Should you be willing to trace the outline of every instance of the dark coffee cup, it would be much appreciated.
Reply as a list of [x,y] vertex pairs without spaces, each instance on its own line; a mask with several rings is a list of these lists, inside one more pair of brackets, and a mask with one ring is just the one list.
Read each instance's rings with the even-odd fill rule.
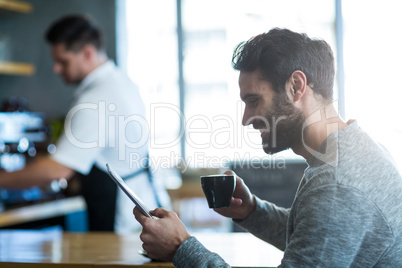
[[230,206],[231,198],[235,189],[236,184],[236,180],[235,176],[231,175],[211,175],[207,176],[201,176],[201,185],[204,193],[208,202],[209,208],[224,208]]

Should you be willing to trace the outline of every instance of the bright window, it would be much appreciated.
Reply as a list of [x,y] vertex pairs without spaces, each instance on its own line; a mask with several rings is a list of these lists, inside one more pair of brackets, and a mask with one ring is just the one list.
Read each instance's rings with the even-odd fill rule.
[[160,161],[152,164],[156,167],[170,167],[178,162],[180,155],[180,116],[179,99],[177,42],[176,15],[176,0],[150,0],[144,1],[130,0],[126,2],[127,58],[127,70],[130,77],[139,87],[146,104],[148,120],[151,135],[150,140],[150,154],[153,161]]
[[343,1],[344,29],[344,54],[345,76],[345,96],[346,118],[351,119],[357,119],[360,126],[365,130],[376,140],[383,144],[393,155],[398,165],[402,168],[402,126],[400,118],[402,114],[399,104],[402,97],[402,87],[399,81],[401,75],[402,49],[402,39],[400,35],[400,25],[402,25],[402,17],[399,12],[402,7],[402,2],[389,0],[381,1],[373,1],[356,0],[352,1]]

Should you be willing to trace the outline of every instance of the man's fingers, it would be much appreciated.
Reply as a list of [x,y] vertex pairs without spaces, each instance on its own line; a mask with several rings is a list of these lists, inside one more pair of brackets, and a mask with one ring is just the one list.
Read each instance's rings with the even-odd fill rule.
[[228,170],[223,173],[227,175],[232,175],[237,176],[235,172],[231,170]]
[[151,211],[150,210],[151,215],[156,216],[158,218],[163,218],[168,216],[169,212],[168,210],[161,208],[156,208],[155,210]]
[[242,199],[237,198],[233,198],[232,196],[231,205],[231,206],[236,207],[241,206],[242,202],[243,202]]
[[137,207],[134,207],[133,212],[134,215],[136,220],[142,225],[143,225],[144,219],[145,221],[148,217],[143,214]]

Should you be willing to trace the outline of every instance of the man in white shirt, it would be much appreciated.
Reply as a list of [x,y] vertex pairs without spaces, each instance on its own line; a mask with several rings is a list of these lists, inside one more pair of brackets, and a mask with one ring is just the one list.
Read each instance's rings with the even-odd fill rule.
[[82,192],[87,204],[90,231],[115,231],[119,233],[126,233],[139,227],[138,223],[132,220],[132,203],[121,191],[117,191],[116,185],[107,175],[105,166],[108,162],[127,182],[149,207],[161,206],[160,201],[168,201],[167,193],[161,185],[151,180],[151,174],[147,168],[148,146],[148,127],[145,117],[145,108],[138,90],[128,77],[116,68],[115,64],[107,58],[101,30],[87,17],[81,16],[67,16],[55,22],[46,33],[46,39],[51,45],[52,56],[54,60],[53,71],[61,76],[67,84],[78,84],[73,105],[66,117],[64,131],[57,144],[56,154],[38,159],[21,170],[14,172],[0,174],[0,188],[20,188],[47,184],[53,180],[63,178],[70,179],[76,172],[82,176]]

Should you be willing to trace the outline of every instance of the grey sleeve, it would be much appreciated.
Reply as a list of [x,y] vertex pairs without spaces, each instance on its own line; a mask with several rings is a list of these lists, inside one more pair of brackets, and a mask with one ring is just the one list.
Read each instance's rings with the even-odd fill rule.
[[360,191],[340,185],[335,184],[318,187],[305,192],[295,200],[289,220],[289,228],[291,235],[288,239],[288,244],[280,267],[373,267],[394,241],[393,233],[378,207]]
[[212,267],[230,267],[230,265],[225,262],[218,254],[212,252],[207,249],[194,237],[190,237],[182,243],[176,252],[173,260],[173,264],[177,267],[181,268],[182,267],[187,268],[185,267],[191,268],[196,267],[203,268]]
[[[286,238],[286,224],[290,210],[277,207],[273,204],[256,198],[257,204],[256,210],[245,220],[235,222],[258,237],[274,245],[283,250],[285,248]],[[176,252],[172,263],[177,267],[230,267],[219,255],[208,250],[194,237],[191,237],[183,242]]]
[[247,219],[243,220],[234,220],[234,222],[243,228],[257,237],[269,243],[282,250],[285,250],[286,244],[286,228],[290,210],[284,208],[278,207],[272,203],[265,201],[263,201],[256,197],[257,204],[256,209]]

